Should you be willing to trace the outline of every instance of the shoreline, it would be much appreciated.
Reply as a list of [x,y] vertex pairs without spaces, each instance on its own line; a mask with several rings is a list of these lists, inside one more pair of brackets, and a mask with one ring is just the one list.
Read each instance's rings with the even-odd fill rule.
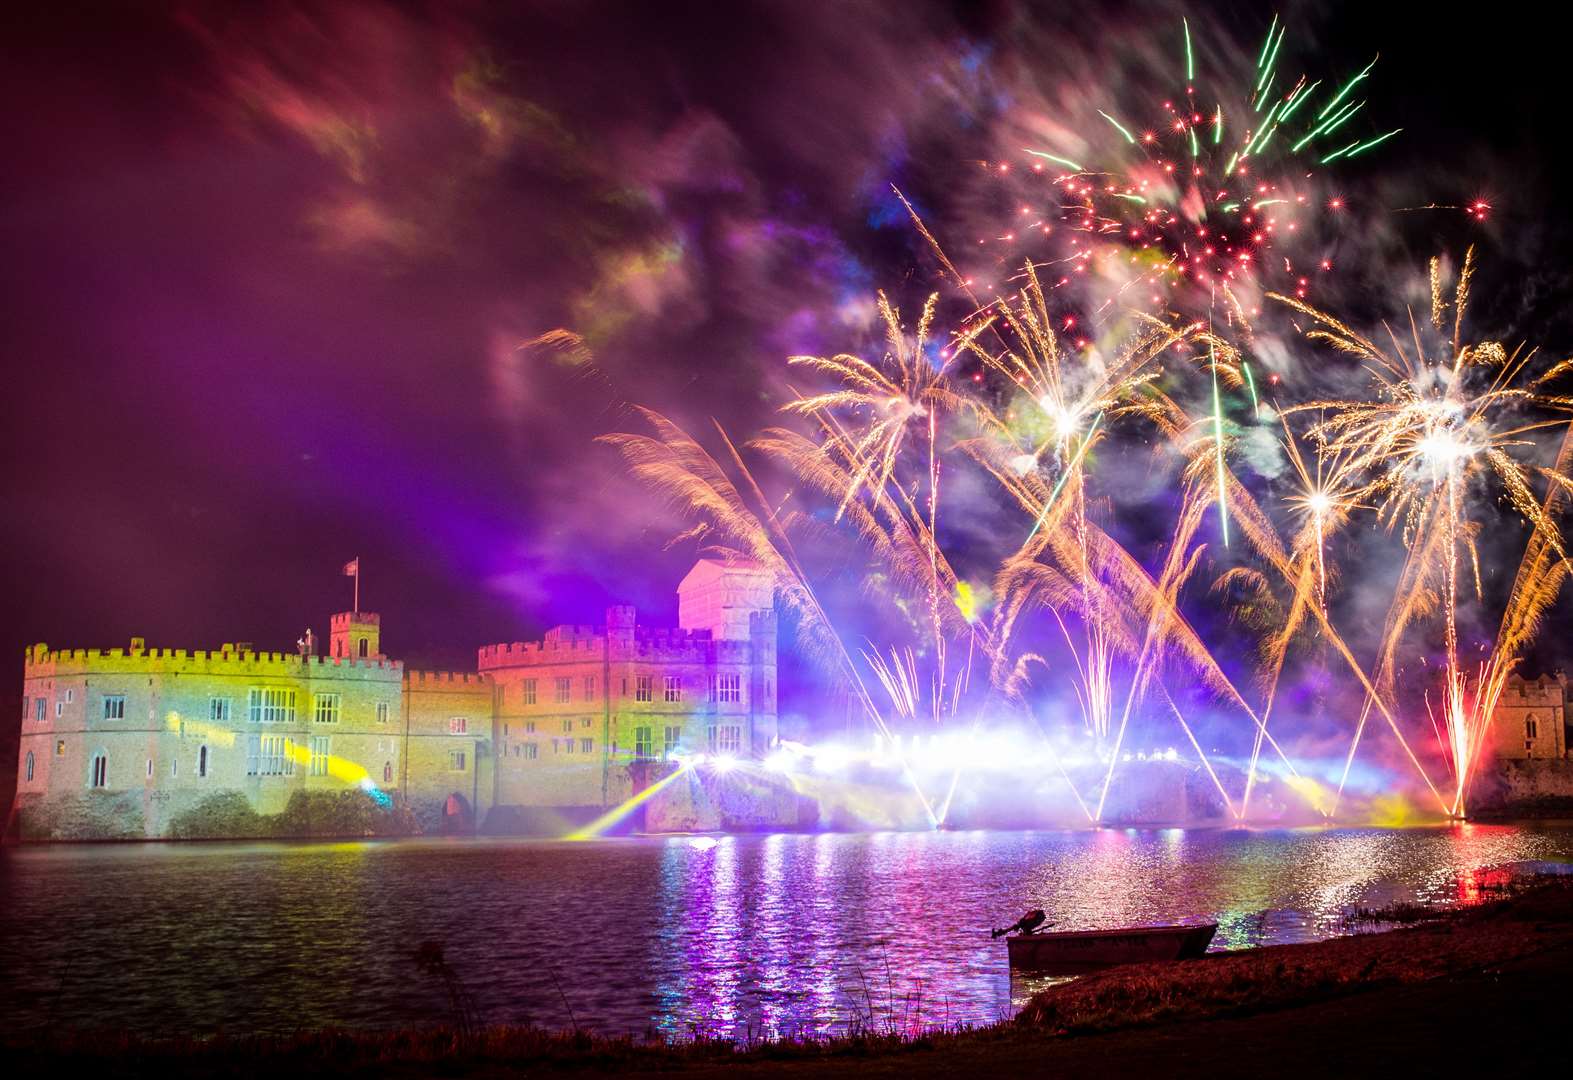
[[[564,1070],[588,1077],[640,1071],[746,1074],[922,1075],[993,1069],[1007,1072],[1087,1065],[1106,1075],[1149,1070],[1157,1053],[1213,1075],[1256,1072],[1249,1054],[1235,1060],[1233,1045],[1259,1044],[1263,1053],[1301,1045],[1314,1048],[1287,1070],[1310,1069],[1315,1054],[1346,1053],[1356,1069],[1456,1063],[1469,1049],[1441,1036],[1450,1030],[1491,1032],[1491,1038],[1473,1040],[1496,1068],[1533,1054],[1544,1040],[1510,1038],[1492,1023],[1516,1028],[1551,1022],[1573,952],[1573,887],[1561,880],[1540,880],[1507,897],[1412,926],[1313,942],[1210,954],[1197,961],[1112,968],[1039,993],[1015,1019],[954,1031],[905,1032],[876,1020],[848,1035],[820,1041],[766,1042],[743,1047],[715,1038],[664,1044],[530,1028],[484,1028],[465,1035],[444,1027],[376,1032],[317,1031],[286,1037],[216,1037],[209,1039],[146,1039],[125,1032],[52,1032],[39,1040],[3,1039],[17,1076],[90,1068],[97,1075],[260,1076],[286,1069],[303,1074],[510,1076]],[[1431,1033],[1429,1044],[1398,1037],[1410,1028]]]
[[1138,832],[1181,830],[1203,832],[1250,832],[1368,830],[1397,831],[1447,828],[1517,826],[1540,828],[1573,828],[1573,812],[1558,816],[1516,815],[1426,819],[1399,823],[1312,821],[1278,822],[1246,822],[1212,819],[1181,823],[1121,823],[982,826],[976,828],[848,829],[823,828],[809,829],[771,828],[729,830],[610,833],[587,838],[518,833],[330,833],[293,835],[69,838],[21,839],[9,836],[0,837],[0,849],[30,850],[167,845],[271,844],[294,845],[416,841],[466,842],[528,841],[533,842],[589,843],[607,841],[682,839],[687,837],[736,838],[830,835],[858,836],[891,833],[1093,833],[1105,831]]

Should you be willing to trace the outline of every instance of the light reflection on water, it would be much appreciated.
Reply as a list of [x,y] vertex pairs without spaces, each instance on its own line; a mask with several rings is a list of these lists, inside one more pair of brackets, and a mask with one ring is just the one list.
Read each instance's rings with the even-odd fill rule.
[[1407,830],[989,832],[657,838],[578,844],[514,841],[412,841],[305,845],[257,844],[131,845],[6,849],[0,856],[0,1018],[9,1029],[66,1023],[121,1026],[152,1032],[282,1032],[326,1025],[373,1027],[442,1021],[448,1009],[442,987],[419,976],[410,957],[417,943],[438,939],[488,1021],[583,1027],[610,1033],[769,1035],[835,1032],[855,1021],[920,1025],[988,1022],[1009,1014],[1052,979],[1011,979],[990,929],[1039,906],[1063,929],[1217,919],[1216,948],[1309,940],[1342,932],[1344,910],[1408,899],[1445,904],[1474,898],[1483,867],[1573,855],[1573,831],[1548,828],[1466,826]]

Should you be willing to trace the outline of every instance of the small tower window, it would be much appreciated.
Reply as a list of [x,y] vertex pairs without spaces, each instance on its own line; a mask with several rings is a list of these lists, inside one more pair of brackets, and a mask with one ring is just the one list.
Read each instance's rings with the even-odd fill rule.
[[358,644],[358,651],[359,657],[364,658],[368,656],[368,640],[364,637],[359,639]]
[[90,780],[92,788],[107,788],[107,751],[100,751],[91,758],[91,769]]
[[198,777],[206,777],[208,773],[208,747],[202,744],[199,748],[197,763],[197,773]]
[[30,782],[34,779],[35,765],[35,757],[33,752],[29,751],[26,756],[25,763],[25,778],[26,782]]
[[391,783],[393,779],[393,767],[391,762],[385,762],[383,769],[383,783]]

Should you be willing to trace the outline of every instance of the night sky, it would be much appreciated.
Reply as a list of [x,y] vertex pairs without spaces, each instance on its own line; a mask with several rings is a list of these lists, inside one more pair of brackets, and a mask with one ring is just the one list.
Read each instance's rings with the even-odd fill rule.
[[[769,422],[789,395],[784,356],[858,344],[855,318],[876,286],[917,298],[937,280],[888,189],[897,183],[943,227],[959,220],[972,161],[996,148],[999,117],[1042,102],[1056,80],[1172,49],[1179,8],[1169,5],[717,3],[692,5],[541,2],[527,4],[69,7],[5,15],[1,334],[9,376],[0,491],[6,601],[0,652],[17,665],[0,692],[15,716],[23,646],[112,647],[138,633],[155,646],[202,648],[242,639],[279,650],[350,603],[342,563],[361,557],[364,607],[384,614],[386,650],[419,665],[472,666],[478,644],[529,637],[555,622],[593,622],[607,603],[627,599],[666,623],[693,546],[662,550],[678,519],[636,491],[596,434],[632,427],[629,403],[650,404],[697,428],[715,417],[744,434]],[[1370,107],[1404,135],[1347,171],[1349,190],[1447,203],[1489,196],[1494,214],[1484,226],[1437,214],[1384,219],[1417,273],[1437,246],[1478,242],[1491,272],[1481,285],[1481,316],[1560,353],[1573,345],[1567,314],[1567,184],[1553,166],[1568,59],[1537,5],[1494,4],[1455,18],[1433,5],[1187,5],[1197,37],[1237,32],[1249,48],[1275,9],[1294,22],[1297,47],[1339,68],[1382,54]],[[582,334],[593,361],[528,340],[560,326]]]

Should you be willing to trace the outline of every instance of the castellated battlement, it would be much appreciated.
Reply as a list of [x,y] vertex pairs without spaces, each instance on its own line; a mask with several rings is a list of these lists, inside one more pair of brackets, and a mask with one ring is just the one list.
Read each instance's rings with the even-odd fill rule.
[[404,674],[405,687],[418,689],[428,687],[457,686],[486,687],[492,685],[492,677],[486,673],[472,672],[406,670]]
[[656,628],[636,627],[633,634],[613,634],[609,639],[602,628],[595,628],[600,633],[586,633],[592,628],[563,626],[550,630],[542,641],[501,643],[485,646],[478,650],[478,668],[482,671],[515,667],[530,667],[608,659],[615,661],[632,659],[697,663],[713,661],[748,662],[753,642],[747,640],[716,640],[711,629]]
[[366,626],[380,626],[380,614],[369,612],[343,612],[330,615],[330,628],[335,629],[347,628],[353,625]]
[[257,651],[227,646],[217,650],[198,650],[146,648],[135,638],[131,649],[50,649],[42,642],[24,651],[24,678],[34,677],[109,674],[186,675],[274,675],[284,677],[324,677],[384,681],[401,677],[404,662],[387,659],[313,656],[304,657],[292,652]]
[[1529,678],[1518,674],[1510,675],[1504,686],[1500,700],[1503,705],[1512,704],[1516,701],[1533,700],[1549,703],[1563,704],[1567,688],[1567,676],[1559,670],[1554,674],[1543,674],[1535,678]]

